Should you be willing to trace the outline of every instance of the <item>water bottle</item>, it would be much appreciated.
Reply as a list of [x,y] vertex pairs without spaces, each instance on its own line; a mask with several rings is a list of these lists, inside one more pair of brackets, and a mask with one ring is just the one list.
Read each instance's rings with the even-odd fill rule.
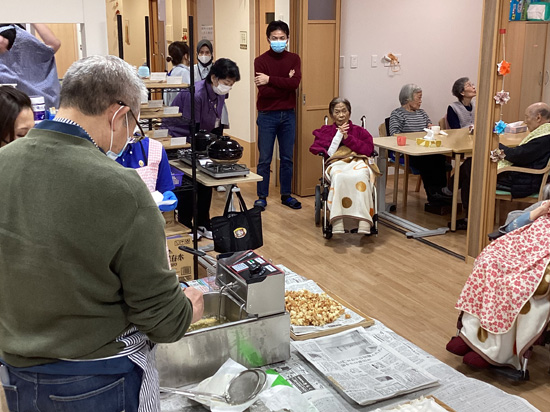
[[42,96],[30,96],[30,98],[34,115],[35,126],[36,125],[46,118],[45,103],[44,97]]
[[150,71],[148,67],[146,61],[143,65],[138,68],[138,76],[141,78],[148,78],[150,75]]

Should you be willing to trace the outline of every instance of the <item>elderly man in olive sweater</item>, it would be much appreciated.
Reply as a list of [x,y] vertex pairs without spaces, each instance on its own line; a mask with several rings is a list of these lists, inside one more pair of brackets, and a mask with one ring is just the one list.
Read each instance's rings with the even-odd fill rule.
[[183,292],[167,261],[163,219],[146,186],[135,170],[122,167],[113,160],[122,153],[134,129],[144,87],[134,68],[114,56],[91,56],[73,64],[64,77],[59,111],[55,120],[42,122],[26,136],[0,149],[0,311],[0,374],[9,409],[50,411],[65,410],[106,410],[159,411],[158,378],[154,363],[153,342],[171,342],[182,338],[191,322],[202,317],[202,294],[194,289]]

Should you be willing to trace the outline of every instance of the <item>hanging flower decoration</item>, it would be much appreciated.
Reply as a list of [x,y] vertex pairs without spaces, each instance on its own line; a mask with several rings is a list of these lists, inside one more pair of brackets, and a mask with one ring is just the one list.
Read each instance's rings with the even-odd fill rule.
[[509,92],[503,91],[505,90],[501,90],[499,93],[498,91],[494,97],[496,104],[498,104],[502,105],[507,103],[510,99],[510,97]]
[[507,125],[504,121],[500,120],[499,121],[495,123],[494,132],[494,133],[499,134],[505,133],[504,132]]
[[490,160],[495,163],[499,162],[500,160],[504,160],[505,156],[506,156],[503,150],[499,148],[497,148],[491,151],[490,152]]
[[510,73],[510,63],[505,60],[502,60],[501,62],[497,64],[498,69],[498,73],[503,76]]

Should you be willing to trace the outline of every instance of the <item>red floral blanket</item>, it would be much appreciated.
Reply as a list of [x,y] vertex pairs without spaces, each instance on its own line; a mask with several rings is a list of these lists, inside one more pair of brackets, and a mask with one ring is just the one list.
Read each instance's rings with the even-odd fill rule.
[[550,260],[550,216],[544,215],[528,226],[522,227],[494,241],[485,248],[475,261],[474,268],[465,285],[455,307],[479,318],[482,327],[488,331],[497,334],[506,333],[513,325],[521,309],[534,293],[542,278],[545,270]]

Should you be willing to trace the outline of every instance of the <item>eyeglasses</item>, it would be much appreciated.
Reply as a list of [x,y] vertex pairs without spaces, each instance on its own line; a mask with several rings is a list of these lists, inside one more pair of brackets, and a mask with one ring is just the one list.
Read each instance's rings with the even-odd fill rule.
[[144,131],[139,122],[139,121],[129,106],[124,103],[125,102],[119,101],[117,103],[122,106],[124,106],[129,107],[129,112],[136,124],[139,130],[139,134],[134,132],[133,136],[129,136],[128,143],[131,144],[136,143],[145,138],[146,136]]
[[475,84],[470,82],[467,82],[464,87],[466,88],[467,87],[473,87],[471,88],[475,87]]

